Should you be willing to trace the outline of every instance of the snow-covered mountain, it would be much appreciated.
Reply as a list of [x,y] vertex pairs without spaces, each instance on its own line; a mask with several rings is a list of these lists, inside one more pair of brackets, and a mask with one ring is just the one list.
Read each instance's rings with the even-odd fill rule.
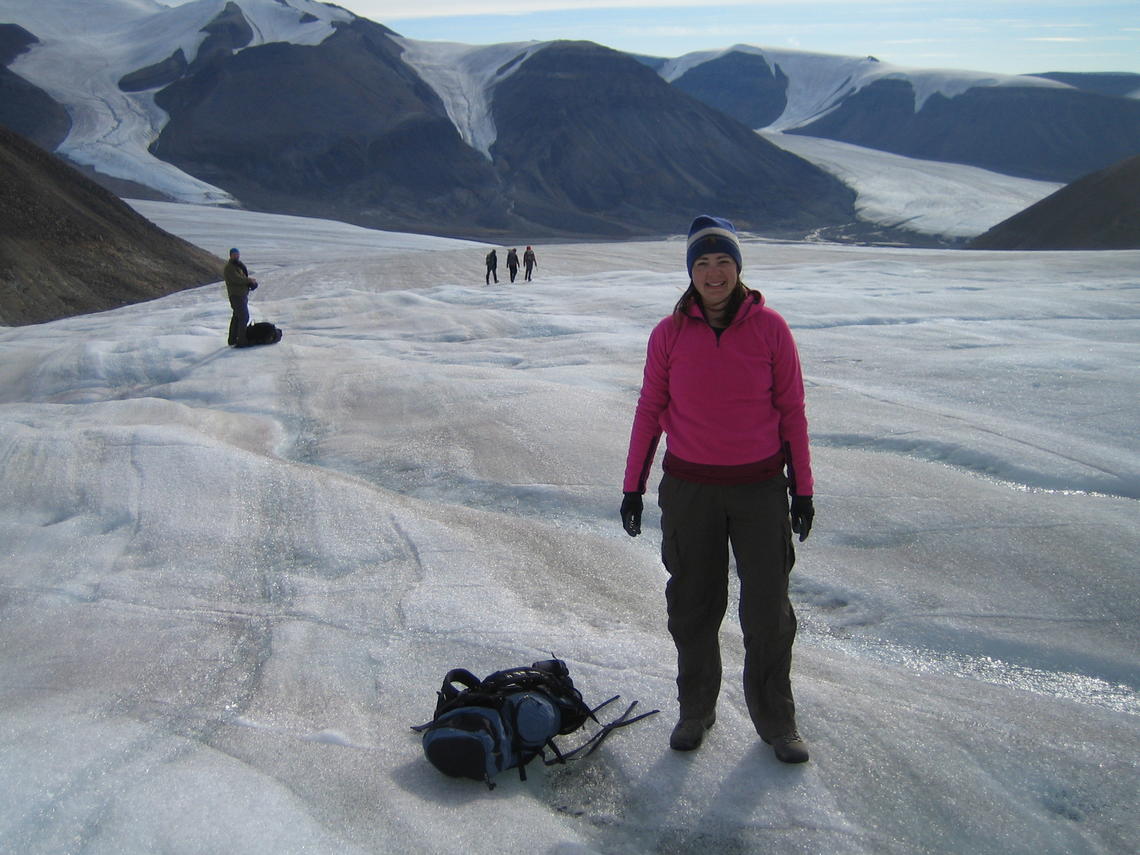
[[[1066,182],[1140,153],[1140,75],[1112,75],[1112,86],[1096,85],[1102,75],[1006,75],[957,70],[905,68],[882,62],[873,57],[852,58],[740,45],[720,51],[693,53],[674,60],[647,60],[676,86],[754,127],[827,138],[913,157],[972,165],[1020,177]],[[1107,92],[1128,92],[1130,97]]]
[[[80,105],[60,151],[79,162],[157,188],[176,200],[239,202],[269,210],[319,214],[382,226],[437,232],[494,234],[506,232],[628,235],[674,229],[682,208],[715,204],[746,226],[800,233],[818,225],[851,221],[853,194],[831,175],[772,145],[725,116],[685,96],[631,57],[595,45],[556,43],[535,51],[499,52],[509,72],[491,79],[492,142],[485,152],[466,143],[440,95],[401,57],[405,50],[389,29],[338,10],[306,2],[200,0],[170,9],[154,3],[102,0],[114,12],[87,22],[93,38],[70,31],[57,0],[47,0],[43,11],[25,15],[23,4],[8,3],[7,16],[34,38],[9,66],[57,102]],[[154,157],[164,161],[153,181]]]
[[796,235],[827,228],[842,234],[856,219],[852,193],[825,170],[748,131],[758,128],[830,138],[915,157],[978,165],[1053,182],[1032,203],[1072,176],[1110,163],[1114,152],[1140,145],[1140,101],[1079,90],[1068,81],[892,67],[874,60],[740,46],[668,60],[630,57],[589,43],[543,42],[481,46],[415,42],[340,8],[307,0],[197,0],[171,8],[153,0],[97,0],[79,20],[65,0],[0,0],[0,59],[9,65],[0,82],[0,122],[103,174],[129,183],[121,193],[326,216],[382,227],[460,234],[641,234],[673,231],[695,207],[714,207],[756,231]]
[[[35,40],[9,64],[9,69],[66,107],[71,120],[69,132],[55,150],[80,165],[89,166],[115,178],[138,182],[177,200],[210,203],[233,202],[228,193],[151,155],[148,149],[170,118],[155,102],[156,89],[124,92],[119,82],[141,70],[159,65],[180,54],[194,61],[209,54],[227,27],[248,28],[248,39],[231,41],[231,50],[275,42],[297,45],[318,44],[333,33],[333,22],[352,20],[350,12],[311,0],[291,0],[288,5],[269,0],[242,0],[241,8],[227,0],[202,0],[172,7],[150,0],[92,0],[83,4],[83,15],[77,15],[70,0],[1,0],[0,22],[19,26]],[[19,124],[4,116],[4,123],[38,142],[30,118]]]
[[[217,254],[237,242],[260,283],[250,309],[286,329],[278,346],[236,351],[224,347],[230,308],[217,284],[131,307],[0,332],[0,851],[22,855],[393,855],[826,853],[830,855],[1097,855],[1135,850],[1140,698],[1140,543],[1135,252],[993,253],[744,241],[745,272],[794,328],[808,383],[819,513],[789,581],[800,626],[793,673],[799,723],[813,750],[808,765],[780,765],[751,729],[739,684],[742,648],[734,609],[723,624],[725,679],[716,728],[690,757],[667,748],[676,713],[675,656],[666,627],[656,500],[647,495],[645,534],[632,540],[619,527],[620,477],[649,331],[684,288],[683,243],[659,240],[540,245],[534,283],[483,287],[483,246],[244,211],[150,202],[138,206],[152,220]],[[409,726],[429,719],[443,674],[458,666],[483,674],[547,657],[556,651],[591,704],[616,694],[662,713],[616,734],[584,761],[501,776],[496,790],[436,772]]]
[[[750,126],[779,131],[801,128],[837,109],[847,98],[883,80],[902,80],[910,84],[915,94],[914,110],[919,113],[932,95],[954,98],[975,87],[1015,86],[1071,89],[1064,84],[1042,78],[957,70],[924,69],[895,66],[872,57],[853,57],[823,54],[793,49],[737,45],[722,50],[693,52],[674,59],[645,59],[667,80],[728,112],[742,113],[766,106],[766,113],[755,113],[747,122]],[[770,90],[768,99],[760,98],[765,83]]]

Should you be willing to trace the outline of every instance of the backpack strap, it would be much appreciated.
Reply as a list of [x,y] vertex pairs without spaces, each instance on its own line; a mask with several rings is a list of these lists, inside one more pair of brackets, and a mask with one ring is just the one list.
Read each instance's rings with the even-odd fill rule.
[[[449,701],[465,690],[472,690],[481,687],[481,682],[469,669],[457,668],[449,671],[445,676],[439,695]],[[456,683],[462,686],[461,690],[455,688]]]
[[449,671],[445,676],[441,688],[437,693],[437,702],[432,722],[428,722],[424,724],[412,726],[413,731],[422,732],[430,728],[436,719],[451,709],[473,702],[477,705],[486,706],[490,705],[483,698],[481,703],[476,698],[468,697],[480,689],[481,682],[473,673],[466,669],[458,668]]
[[[614,730],[624,727],[658,713],[657,709],[634,716],[630,716],[639,701],[634,700],[618,718],[604,726],[584,743],[576,748],[564,754],[560,754],[556,760],[544,761],[549,765],[571,759],[580,759],[594,752]],[[615,696],[597,707],[595,711],[621,697]]]

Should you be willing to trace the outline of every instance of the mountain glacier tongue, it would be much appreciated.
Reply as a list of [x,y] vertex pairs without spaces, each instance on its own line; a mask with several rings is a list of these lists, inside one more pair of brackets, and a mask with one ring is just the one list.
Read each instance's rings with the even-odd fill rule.
[[539,42],[478,46],[441,42],[430,42],[396,38],[396,42],[404,48],[402,59],[417,72],[442,100],[449,116],[465,142],[491,160],[490,150],[496,139],[496,130],[491,109],[491,89],[517,69],[528,56],[549,43]]
[[350,21],[355,17],[345,10],[309,0],[243,0],[239,2],[188,2],[170,6],[151,0],[84,0],[82,18],[76,18],[74,0],[38,0],[34,3],[12,3],[4,18],[25,28],[41,41],[13,62],[9,68],[66,106],[72,118],[72,130],[57,149],[60,154],[109,176],[142,183],[180,201],[213,204],[232,204],[236,200],[227,192],[154,157],[147,149],[167,122],[167,114],[154,104],[154,91],[123,93],[118,82],[131,73],[164,60],[180,50],[193,63],[215,20],[238,16],[249,26],[251,45],[279,42],[307,45],[318,44],[334,32],[334,23]]

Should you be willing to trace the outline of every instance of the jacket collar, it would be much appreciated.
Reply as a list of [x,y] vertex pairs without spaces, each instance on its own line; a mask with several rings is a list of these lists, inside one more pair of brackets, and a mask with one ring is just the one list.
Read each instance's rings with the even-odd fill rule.
[[[749,289],[729,326],[735,326],[761,310],[764,305],[764,298],[761,292]],[[687,316],[702,322],[707,321],[699,304],[694,299],[684,311]]]

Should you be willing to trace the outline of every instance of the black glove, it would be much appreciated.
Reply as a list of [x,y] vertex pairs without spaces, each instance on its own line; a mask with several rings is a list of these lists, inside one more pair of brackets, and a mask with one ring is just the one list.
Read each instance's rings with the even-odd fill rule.
[[620,515],[623,527],[632,538],[638,536],[641,531],[641,520],[643,509],[643,500],[640,492],[625,492],[620,511]]
[[259,284],[255,281],[251,281],[249,285],[249,290],[252,291],[257,289],[258,285]]
[[810,532],[814,517],[813,496],[797,496],[792,496],[790,512],[792,531],[799,534],[799,541],[802,542],[806,540]]

